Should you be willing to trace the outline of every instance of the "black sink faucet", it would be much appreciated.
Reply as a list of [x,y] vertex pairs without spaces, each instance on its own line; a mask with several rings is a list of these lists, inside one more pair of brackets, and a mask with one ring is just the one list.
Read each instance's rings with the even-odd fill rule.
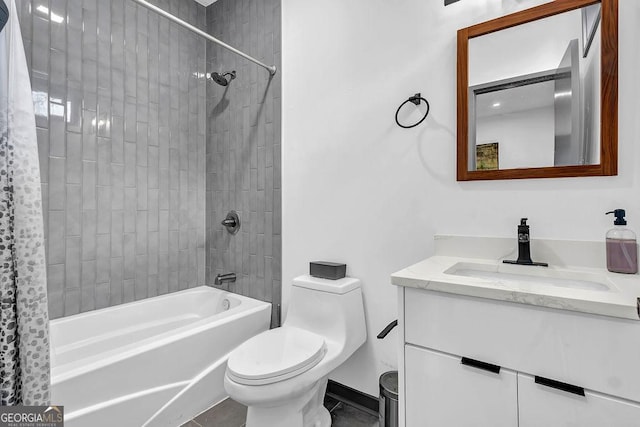
[[521,222],[518,228],[518,260],[503,260],[503,263],[534,266],[541,266],[548,267],[548,263],[533,262],[531,258],[530,245],[530,228],[526,222],[529,218],[521,218]]

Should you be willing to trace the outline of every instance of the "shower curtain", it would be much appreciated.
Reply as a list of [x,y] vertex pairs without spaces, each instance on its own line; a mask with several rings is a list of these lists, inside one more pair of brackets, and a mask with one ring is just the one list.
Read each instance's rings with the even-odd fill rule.
[[50,376],[48,318],[43,223],[39,165],[35,125],[30,82],[17,15],[15,0],[0,0],[0,16],[8,16],[8,20],[0,32],[0,381],[0,405],[48,405]]

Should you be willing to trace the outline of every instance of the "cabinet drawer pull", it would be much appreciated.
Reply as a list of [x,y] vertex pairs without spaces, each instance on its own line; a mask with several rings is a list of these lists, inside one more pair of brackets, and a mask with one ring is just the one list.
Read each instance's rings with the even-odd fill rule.
[[535,376],[535,383],[548,387],[556,389],[581,396],[585,396],[584,388],[566,383],[538,376]]
[[491,372],[499,375],[501,367],[497,365],[492,364],[465,357],[461,357],[461,364],[479,369]]

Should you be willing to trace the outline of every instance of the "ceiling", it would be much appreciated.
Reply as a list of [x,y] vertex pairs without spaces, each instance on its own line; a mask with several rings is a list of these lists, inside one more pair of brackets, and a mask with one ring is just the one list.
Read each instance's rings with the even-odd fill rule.
[[535,84],[526,85],[488,93],[482,94],[476,96],[476,113],[477,117],[483,117],[496,116],[548,107],[553,108],[556,97],[555,90],[555,81],[551,80]]

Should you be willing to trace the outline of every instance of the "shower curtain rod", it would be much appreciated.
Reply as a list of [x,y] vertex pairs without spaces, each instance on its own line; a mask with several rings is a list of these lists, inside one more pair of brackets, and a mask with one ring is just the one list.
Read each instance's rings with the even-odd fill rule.
[[205,32],[179,18],[152,4],[144,0],[132,0],[135,2],[161,15],[195,33],[211,41],[232,52],[237,54],[250,61],[268,70],[271,76],[275,75],[277,70],[275,66],[269,66],[233,47],[219,40]]

